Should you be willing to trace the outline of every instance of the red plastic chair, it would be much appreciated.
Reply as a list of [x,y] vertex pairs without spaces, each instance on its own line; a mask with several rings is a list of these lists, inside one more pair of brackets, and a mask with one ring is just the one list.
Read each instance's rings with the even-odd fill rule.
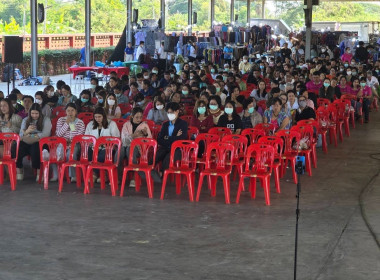
[[114,119],[112,120],[116,123],[119,130],[121,133],[124,124],[128,121],[127,119],[119,118],[118,119]]
[[180,120],[181,119],[187,122],[188,126],[189,126],[191,125],[192,115],[182,115],[184,116],[180,116]]
[[[190,201],[193,202],[194,200],[194,187],[195,179],[196,159],[198,152],[198,144],[193,141],[178,140],[173,143],[171,147],[170,162],[169,168],[164,172],[162,187],[161,196],[161,200],[163,200],[167,181],[168,174],[176,174],[176,192],[178,196],[181,192],[181,175],[185,175],[187,180],[189,196]],[[181,156],[181,160],[174,162],[175,154],[176,150],[180,150]]]
[[143,123],[144,121],[148,126],[149,128],[154,126],[155,124],[155,122],[153,120],[143,119]]
[[[94,136],[86,135],[78,135],[73,138],[71,145],[70,153],[68,162],[63,163],[61,167],[61,172],[59,175],[59,192],[62,192],[63,184],[63,179],[65,172],[66,168],[71,167],[75,167],[76,169],[77,188],[80,188],[81,184],[81,171],[83,175],[83,182],[86,177],[86,173],[89,162],[88,153],[89,149],[94,148],[96,143],[96,139]],[[81,153],[79,160],[74,160],[74,153],[76,145],[80,145],[80,149]],[[93,186],[92,177],[91,178],[90,178],[92,187]]]
[[121,103],[123,104],[118,104],[119,108],[120,108],[121,112],[123,115],[131,111],[132,110],[132,106],[130,104],[126,103]]
[[[155,166],[154,159],[156,158],[157,146],[157,141],[153,139],[147,138],[136,138],[131,142],[130,149],[129,158],[129,162],[128,166],[124,167],[123,172],[122,184],[121,189],[120,196],[122,197],[124,194],[125,182],[129,171],[135,172],[136,191],[140,191],[140,178],[138,174],[138,171],[144,172],[146,177],[148,193],[149,198],[153,198],[153,191],[154,185],[153,180],[151,176],[151,172]],[[133,162],[135,148],[139,151],[140,156],[137,164]],[[149,159],[152,159],[150,164]]]
[[[101,185],[101,189],[105,189],[105,176],[104,171],[107,171],[110,182],[112,196],[116,196],[116,191],[118,187],[118,176],[117,169],[119,161],[120,156],[120,152],[122,144],[119,138],[107,136],[104,136],[97,139],[93,153],[93,161],[88,165],[87,170],[85,184],[85,194],[90,194],[89,183],[93,174],[93,169],[100,169]],[[105,149],[105,162],[98,162],[98,155],[100,149]],[[115,150],[115,159],[113,156]]]
[[375,97],[373,100],[372,104],[371,102],[371,106],[373,109],[374,107],[376,111],[379,111],[378,98]]
[[221,142],[225,143],[229,143],[233,144],[235,148],[235,153],[234,151],[232,162],[232,166],[235,166],[240,175],[243,171],[244,164],[245,160],[245,157],[248,145],[248,141],[247,137],[240,135],[227,135],[222,138]]
[[266,102],[266,100],[261,100],[257,102],[258,107],[259,107],[264,111],[265,111],[267,107]]
[[309,125],[301,126],[302,125],[292,126],[291,130],[299,132],[301,135],[301,139],[308,139],[309,145],[309,147],[305,149],[299,149],[297,154],[305,156],[306,172],[308,172],[308,176],[312,176],[312,167],[311,169],[312,155],[313,151],[312,144],[314,140],[314,134],[313,127]]
[[290,162],[292,169],[292,174],[294,183],[297,184],[298,181],[296,172],[295,168],[296,162],[296,158],[298,154],[298,149],[301,137],[300,133],[296,131],[286,130],[281,130],[276,133],[276,136],[280,137],[283,139],[284,143],[284,150],[282,158],[281,167],[282,165],[282,177],[285,173],[285,171],[288,164],[288,162]]
[[280,172],[282,157],[282,155],[284,147],[284,143],[282,138],[277,136],[266,136],[259,139],[258,144],[263,144],[272,146],[274,149],[274,160],[272,165],[272,169],[274,170],[275,185],[277,193],[280,193]]
[[314,131],[314,135],[312,145],[312,154],[313,164],[314,168],[317,168],[317,156],[316,147],[318,139],[318,134],[321,134],[322,136],[322,150],[325,144],[326,146],[326,135],[323,136],[323,132],[325,135],[327,131],[321,131],[320,128],[319,122],[316,120],[302,120],[297,122],[297,125],[303,126],[307,125],[311,125],[313,127]]
[[98,98],[96,97],[92,97],[91,99],[91,103],[96,104],[98,103]]
[[328,109],[330,114],[331,124],[336,126],[337,134],[338,132],[340,142],[343,142],[343,129],[344,117],[341,117],[344,115],[344,111],[338,107],[337,108],[336,104],[330,104],[327,109]]
[[[62,173],[61,172],[61,168],[62,164],[66,162],[66,157],[67,143],[65,138],[53,136],[51,137],[42,138],[39,143],[40,155],[41,164],[39,178],[39,182],[41,185],[42,177],[43,175],[44,179],[44,189],[48,189],[49,175],[49,168],[51,164],[57,164],[58,174]],[[49,159],[44,159],[43,155],[43,151],[46,147],[49,152]],[[58,155],[58,147],[62,147],[59,153]],[[67,176],[67,181],[69,182],[68,174]]]
[[196,201],[199,201],[199,198],[201,190],[204,177],[206,176],[208,177],[209,189],[211,189],[211,195],[214,196],[216,195],[216,182],[217,176],[222,177],[223,181],[224,190],[225,196],[225,203],[230,205],[230,175],[232,168],[232,164],[233,156],[235,153],[235,146],[229,143],[215,142],[208,145],[206,153],[206,166],[204,170],[200,172],[198,188]]
[[194,113],[194,106],[186,105],[185,106],[186,114],[190,116],[192,116]]
[[[20,139],[19,135],[15,133],[0,133],[0,141],[2,141],[3,145],[3,154],[0,160],[0,184],[2,185],[4,182],[4,165],[8,167],[9,176],[10,180],[11,188],[12,191],[16,190],[16,163],[18,155]],[[12,150],[12,146],[15,142],[16,146],[16,152],[15,157],[12,157],[11,150]]]
[[[65,106],[59,106],[54,108],[53,108],[51,116],[52,119],[64,116],[66,116]],[[60,116],[59,115],[60,113],[64,114]]]
[[228,135],[231,135],[232,133],[230,129],[223,127],[215,127],[211,128],[208,132],[209,134],[213,134],[218,135],[221,140],[224,136]]
[[247,149],[247,154],[244,173],[240,174],[239,186],[237,195],[236,199],[236,203],[239,203],[241,192],[244,188],[244,178],[250,178],[250,186],[251,198],[255,198],[256,194],[256,178],[260,178],[259,179],[264,190],[266,205],[270,205],[270,179],[274,158],[274,149],[272,146],[263,144],[253,144]]
[[82,112],[78,114],[78,118],[80,119],[85,118],[91,118],[92,120],[93,116],[93,113],[91,112]]
[[[321,107],[316,112],[318,123],[319,121],[320,129],[324,131],[329,131],[329,135],[330,143],[331,144],[334,142],[335,147],[337,147],[337,135],[336,124],[331,122],[330,116],[330,112],[327,108]],[[327,151],[327,143],[326,145],[326,153]]]
[[196,139],[196,137],[197,137],[199,133],[199,129],[197,127],[189,126],[188,129],[188,140],[193,140],[191,139],[194,135]]
[[52,126],[51,131],[51,135],[53,136],[57,135],[56,134],[57,123],[59,118],[55,118],[51,119]]
[[267,123],[260,123],[258,124],[254,127],[255,129],[264,130],[266,135],[266,136],[270,136],[275,134],[275,126],[273,124]]
[[239,114],[243,112],[243,107],[236,107],[236,113]]
[[330,103],[331,105],[331,101],[329,99],[323,98],[318,98],[317,101],[317,106],[320,107],[327,107]]
[[[343,102],[348,105],[347,106],[348,112],[345,113],[349,115],[349,117],[350,121],[353,128],[355,128],[355,109],[351,107],[352,105],[351,100],[354,98],[350,98],[353,96],[351,94],[350,97],[344,97],[339,100],[339,101]],[[344,95],[342,96],[346,96],[348,95]],[[363,109],[359,110],[362,111],[362,110]],[[359,113],[362,114],[362,112]]]
[[152,137],[153,139],[157,139],[162,127],[163,126],[159,125],[155,124],[155,125],[150,127],[151,133],[152,133]]
[[198,145],[199,146],[201,142],[204,146],[204,152],[201,158],[197,158],[196,162],[199,166],[200,170],[204,169],[203,168],[206,164],[206,152],[208,147],[211,143],[218,142],[220,138],[219,137],[219,136],[215,134],[211,134],[201,133],[196,137],[195,141]]
[[344,121],[343,122],[345,133],[345,134],[348,138],[350,135],[350,130],[349,123],[350,117],[353,113],[353,117],[352,117],[354,120],[354,112],[353,110],[351,115],[350,104],[351,104],[350,100],[345,99],[338,99],[333,102],[333,104],[337,107],[339,119],[340,121]]
[[257,143],[260,138],[266,136],[265,130],[253,128],[247,128],[243,130],[241,134],[242,136],[246,136],[249,140],[249,145],[256,143]]

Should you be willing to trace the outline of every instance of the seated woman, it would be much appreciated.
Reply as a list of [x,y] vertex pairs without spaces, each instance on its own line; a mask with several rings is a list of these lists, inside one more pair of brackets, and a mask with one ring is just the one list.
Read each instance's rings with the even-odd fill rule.
[[117,99],[116,95],[113,93],[109,93],[106,98],[107,101],[104,106],[106,114],[108,119],[116,119],[121,117],[121,110],[119,106],[118,107]]
[[285,112],[281,111],[282,105],[282,100],[276,97],[272,100],[272,104],[271,109],[267,109],[264,113],[264,123],[270,123],[274,125],[275,127],[275,131],[277,131],[283,129],[288,129],[290,125],[290,121],[289,118]]
[[58,100],[57,106],[66,106],[67,104],[75,102],[77,99],[77,97],[72,94],[71,89],[68,85],[63,85],[61,88],[62,97],[61,95]]
[[149,112],[147,118],[148,120],[152,120],[156,123],[154,124],[162,125],[163,122],[168,121],[168,118],[164,108],[165,107],[165,103],[163,99],[159,96],[158,96],[154,98],[153,103],[153,107]]
[[1,132],[5,133],[6,132],[17,133],[17,135],[20,131],[20,129],[22,121],[21,117],[15,113],[14,112],[14,108],[11,102],[8,98],[7,98],[0,100],[0,128]]
[[[177,140],[186,140],[188,137],[188,126],[187,122],[179,118],[180,111],[180,107],[178,103],[174,102],[171,102],[166,105],[166,113],[167,111],[169,121],[163,124],[157,140],[159,147],[157,151],[155,162],[156,164],[162,162],[162,171],[166,170],[169,167],[171,144]],[[176,154],[175,160],[179,160],[181,156]]]
[[220,82],[216,82],[216,80],[213,85],[215,86],[216,91],[216,95],[220,97],[221,99],[221,104],[224,106],[227,96],[226,92],[224,88],[224,83]]
[[182,91],[181,100],[181,104],[188,105],[193,105],[194,103],[194,99],[195,99],[192,91],[190,86],[186,84],[182,86],[182,88],[181,93]]
[[48,100],[47,97],[44,92],[40,91],[37,91],[35,95],[35,102],[40,105],[43,116],[50,118],[51,118],[51,115],[52,111],[50,105],[47,104]]
[[95,106],[96,107],[100,107],[104,108],[106,103],[106,91],[104,90],[102,90],[98,92],[96,96],[97,100],[97,102]]
[[220,96],[216,95],[214,95],[209,97],[209,113],[213,118],[213,122],[216,126],[220,117],[220,116],[224,114],[224,112],[225,111],[221,110],[222,105],[221,104],[221,100]]
[[214,126],[213,119],[213,117],[208,113],[207,108],[207,104],[202,100],[198,100],[195,105],[194,109],[194,113],[191,120],[191,124],[190,125],[198,128],[200,133],[207,133],[210,128]]
[[[85,126],[82,120],[78,119],[77,116],[78,112],[75,103],[68,103],[65,108],[66,108],[66,117],[62,117],[58,119],[57,123],[56,134],[58,137],[62,137],[66,139],[68,147],[66,154],[67,159],[70,154],[70,145],[73,138],[78,135],[84,135],[85,131]],[[76,182],[75,172],[75,168],[69,167],[69,174],[71,178],[71,182]],[[57,181],[58,175],[56,169],[53,169],[54,173],[53,177],[50,181]],[[73,155],[77,155],[75,151]],[[78,159],[75,156],[74,159]]]
[[94,104],[91,101],[91,94],[89,90],[83,90],[80,94],[80,95],[79,99],[75,101],[78,111],[78,113],[87,112],[93,112],[94,108]]
[[341,94],[351,94],[351,87],[347,84],[347,80],[345,76],[341,76],[341,78],[340,78],[338,87],[339,87]]
[[[120,132],[116,123],[112,120],[108,120],[105,109],[101,107],[97,107],[94,112],[93,120],[89,122],[86,128],[85,133],[87,135],[91,135],[98,139],[100,137],[106,136],[110,136],[120,138]],[[105,149],[100,149],[98,156],[98,162],[104,162],[105,158]],[[92,160],[93,154],[93,150],[89,148],[89,159]],[[95,182],[98,178],[98,172],[94,172],[93,178]]]
[[242,129],[249,128],[254,128],[258,123],[262,123],[263,119],[260,113],[258,113],[257,109],[256,100],[251,97],[249,97],[244,101],[243,106],[243,110],[239,115],[241,119],[242,123]]
[[312,120],[316,119],[316,114],[314,110],[315,109],[313,109],[307,105],[307,101],[305,96],[300,95],[298,98],[299,109],[297,111],[296,109],[295,120],[296,123],[301,120]]
[[39,140],[45,137],[49,137],[51,134],[52,125],[49,117],[43,115],[42,110],[40,104],[34,103],[31,107],[29,111],[28,117],[24,118],[21,124],[21,128],[19,133],[21,140],[20,142],[18,155],[16,163],[17,173],[17,180],[23,180],[24,176],[23,167],[23,159],[26,155],[31,157],[32,167],[33,169],[37,169],[37,177],[36,182],[39,178],[40,160]]
[[46,103],[52,108],[56,107],[58,102],[58,94],[55,94],[54,87],[50,85],[49,85],[45,87],[43,91],[47,97],[47,101]]
[[173,92],[173,93],[170,98],[170,102],[173,102],[178,104],[179,106],[179,116],[181,116],[185,115],[186,111],[186,110],[184,106],[181,101],[181,94],[177,92]]
[[258,83],[258,88],[253,90],[250,95],[252,97],[256,99],[257,101],[266,100],[267,91],[266,90],[266,84],[264,80],[260,80]]
[[226,101],[224,112],[225,114],[221,115],[218,121],[217,126],[218,127],[225,127],[230,129],[233,135],[234,134],[240,134],[243,126],[242,123],[240,116],[236,113],[235,103],[232,101]]
[[305,88],[301,89],[300,90],[300,95],[304,96],[306,100],[307,104],[307,106],[313,109],[316,107],[316,103],[315,105],[314,102],[310,99],[309,98],[309,94],[307,89]]
[[230,96],[227,97],[226,102],[227,103],[229,101],[233,101],[236,105],[234,106],[238,107],[242,107],[243,105],[238,101],[243,101],[239,99],[240,93],[240,91],[238,87],[237,86],[233,86],[230,90]]

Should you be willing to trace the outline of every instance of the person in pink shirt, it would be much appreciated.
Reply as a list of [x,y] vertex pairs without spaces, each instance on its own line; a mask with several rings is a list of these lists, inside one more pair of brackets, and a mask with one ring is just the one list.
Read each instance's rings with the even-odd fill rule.
[[368,123],[369,121],[369,107],[371,103],[372,99],[372,89],[367,84],[366,78],[364,77],[363,76],[360,80],[360,84],[362,95],[362,103],[363,111],[365,119],[365,123]]
[[351,50],[348,46],[345,50],[345,52],[341,57],[342,62],[346,62],[351,63],[352,58],[353,56],[351,52]]
[[311,92],[317,95],[319,94],[319,90],[323,85],[323,84],[320,80],[320,72],[318,71],[313,72],[312,81],[307,82],[306,85],[307,90],[311,93]]
[[351,94],[352,89],[351,88],[347,83],[347,80],[345,76],[342,76],[340,79],[338,87],[339,87],[342,95],[345,94]]

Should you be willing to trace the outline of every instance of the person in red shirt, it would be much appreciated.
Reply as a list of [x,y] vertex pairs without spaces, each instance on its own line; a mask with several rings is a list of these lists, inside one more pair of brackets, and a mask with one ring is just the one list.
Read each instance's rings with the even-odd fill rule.
[[207,105],[205,101],[201,100],[198,100],[194,108],[194,113],[191,120],[191,126],[197,127],[198,128],[200,133],[207,133],[210,128],[214,126],[213,118],[212,116],[207,109]]

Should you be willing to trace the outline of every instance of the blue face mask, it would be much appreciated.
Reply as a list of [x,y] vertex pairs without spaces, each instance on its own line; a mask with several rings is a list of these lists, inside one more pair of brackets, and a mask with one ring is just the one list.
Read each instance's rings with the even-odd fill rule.
[[98,103],[102,104],[104,101],[103,99],[98,99]]
[[201,114],[205,114],[206,110],[206,108],[204,107],[198,107],[198,113]]
[[225,108],[224,110],[226,114],[232,114],[233,112],[233,108]]
[[254,111],[254,107],[250,107],[249,109],[248,107],[248,113],[252,114]]
[[83,103],[87,103],[89,100],[90,99],[82,98],[81,99],[82,104]]

